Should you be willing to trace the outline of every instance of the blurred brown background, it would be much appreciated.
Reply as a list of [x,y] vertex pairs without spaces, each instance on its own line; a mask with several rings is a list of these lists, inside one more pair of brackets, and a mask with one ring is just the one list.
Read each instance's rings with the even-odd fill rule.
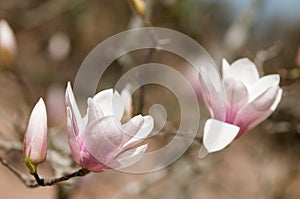
[[[199,143],[195,141],[188,151],[177,161],[170,166],[160,171],[141,175],[123,173],[115,171],[89,175],[78,180],[75,187],[69,187],[69,197],[74,199],[85,198],[100,198],[119,199],[124,198],[203,199],[256,199],[296,199],[300,198],[299,154],[300,150],[300,108],[299,104],[300,90],[300,11],[300,0],[247,0],[241,1],[227,0],[146,0],[147,10],[153,26],[173,29],[186,34],[198,41],[209,53],[219,66],[223,57],[231,62],[239,57],[248,57],[258,65],[262,74],[279,73],[281,77],[281,85],[284,90],[283,99],[275,113],[261,125],[243,136],[221,152],[215,153],[202,160],[198,159]],[[18,51],[15,68],[26,83],[30,92],[24,95],[23,88],[17,82],[16,77],[3,69],[0,73],[0,111],[0,135],[3,140],[22,140],[22,135],[16,133],[15,125],[19,127],[21,132],[26,128],[27,119],[33,105],[41,95],[47,100],[50,127],[65,140],[63,116],[64,117],[63,97],[66,81],[73,81],[82,61],[93,48],[108,37],[130,28],[136,17],[130,8],[127,1],[115,0],[47,0],[43,1],[35,0],[0,0],[0,18],[7,20],[15,32],[18,46]],[[27,188],[4,166],[0,165],[0,188],[1,198],[56,198],[60,186],[33,189]],[[168,104],[172,125],[178,126],[178,105],[173,95],[163,88],[157,90],[146,87],[149,92],[146,96],[146,108],[155,103]],[[117,79],[128,69],[116,61],[106,72],[99,85],[99,89],[113,87]],[[186,69],[186,63],[169,55],[155,53],[153,61],[169,65],[184,73]],[[20,169],[27,173],[22,163],[22,154],[0,150],[1,155],[5,157]],[[41,169],[43,175],[53,175],[50,165],[45,162]],[[133,54],[138,63],[143,63],[145,52]],[[203,121],[209,117],[203,105],[201,111]],[[163,137],[157,137],[157,142],[169,142]],[[26,97],[30,96],[30,103],[26,104]]]

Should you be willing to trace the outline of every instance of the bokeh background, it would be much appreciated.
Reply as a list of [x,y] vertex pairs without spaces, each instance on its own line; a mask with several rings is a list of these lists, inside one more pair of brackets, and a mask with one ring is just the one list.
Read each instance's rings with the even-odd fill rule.
[[[223,57],[231,62],[238,58],[247,57],[256,63],[261,74],[279,73],[281,77],[281,86],[284,91],[282,100],[278,108],[269,119],[234,142],[226,149],[200,160],[197,155],[201,144],[196,140],[183,156],[171,165],[159,171],[145,174],[132,174],[115,171],[93,174],[72,181],[74,185],[65,184],[44,188],[27,189],[22,182],[4,166],[0,165],[0,188],[1,198],[66,198],[77,199],[81,198],[134,199],[142,198],[149,199],[161,198],[166,199],[249,199],[257,198],[262,199],[300,199],[300,108],[299,104],[300,90],[300,0],[245,0],[241,1],[231,0],[146,0],[148,17],[154,26],[168,28],[179,31],[195,39],[205,48],[219,66]],[[47,100],[51,145],[57,149],[66,147],[64,93],[67,81],[73,82],[81,63],[90,51],[103,40],[129,28],[144,26],[139,18],[130,8],[128,1],[112,0],[47,0],[43,1],[33,0],[0,0],[0,18],[7,20],[15,32],[18,50],[13,72],[1,69],[0,74],[0,134],[1,142],[21,141],[23,136],[31,109],[40,96]],[[145,87],[145,105],[142,112],[146,113],[152,104],[161,104],[167,109],[168,121],[164,129],[173,130],[178,126],[180,109],[174,95],[166,89],[155,85]],[[151,61],[171,66],[191,79],[194,78],[189,66],[182,59],[164,52],[156,52]],[[99,90],[113,86],[120,76],[134,66],[124,65],[122,61],[115,61],[105,73],[99,84]],[[20,152],[2,149],[0,154],[27,175]],[[168,143],[173,136],[167,135],[159,135],[151,139],[153,146],[159,146]],[[133,63],[142,64],[147,55],[147,51],[132,52]],[[42,176],[52,176],[55,172],[49,163],[44,163],[41,167]],[[209,117],[200,97],[201,123]],[[200,126],[198,136],[202,134]],[[202,91],[196,90],[200,96]],[[67,164],[73,164],[66,160]]]

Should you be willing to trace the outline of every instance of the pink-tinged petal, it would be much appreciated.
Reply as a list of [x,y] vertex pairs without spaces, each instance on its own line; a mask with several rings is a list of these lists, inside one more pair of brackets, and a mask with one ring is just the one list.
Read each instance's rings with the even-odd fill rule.
[[95,101],[91,98],[89,98],[88,101],[88,108],[87,112],[88,122],[86,123],[90,123],[96,120],[100,119],[105,116],[104,115],[100,108],[96,105]]
[[250,127],[254,127],[253,123],[254,124],[257,124],[256,125],[265,119],[265,116],[271,108],[275,101],[276,101],[278,94],[280,91],[279,87],[275,85],[271,87],[255,99],[250,103],[241,109],[238,113],[234,122],[234,124],[240,127],[240,131],[238,137],[248,130],[250,130]]
[[[66,105],[68,108],[69,106],[72,113],[74,122],[76,123],[76,126],[75,131],[80,132],[82,132],[85,126],[85,124],[83,123],[81,115],[75,99],[71,86],[70,82],[68,82],[65,97]],[[77,128],[79,129],[76,129]]]
[[116,157],[115,160],[109,163],[108,166],[114,169],[120,169],[125,168],[136,163],[137,162],[143,157],[143,153],[147,150],[148,146],[148,144],[146,144],[136,148],[126,151],[123,152]]
[[124,134],[123,135],[123,143],[125,143],[129,140],[134,136],[135,136],[142,126],[144,122],[144,120],[143,116],[139,115],[137,115],[131,119],[126,123],[122,125],[122,129]]
[[246,132],[251,129],[255,127],[270,116],[274,111],[277,107],[281,99],[282,95],[282,89],[279,89],[278,93],[277,94],[276,98],[270,109],[266,111],[262,114],[260,115],[256,118],[248,125],[244,131],[245,132]]
[[[79,165],[83,168],[90,170],[88,171],[96,172],[100,172],[111,169],[111,168],[105,165],[94,157],[87,149],[86,147],[82,146],[81,151],[81,161]],[[82,143],[82,141],[79,137],[77,140],[77,142]]]
[[259,75],[256,67],[254,63],[247,58],[243,58],[237,60],[231,64],[230,68],[231,69],[226,72],[226,78],[232,78],[236,77],[240,79],[247,87],[250,86],[259,79]]
[[123,132],[120,122],[116,120],[115,116],[106,116],[89,124],[84,134],[84,137],[81,137],[83,144],[92,156],[96,158],[100,162],[103,164],[106,164],[112,160],[122,150]]
[[77,142],[76,137],[79,134],[75,131],[74,126],[74,122],[73,118],[72,113],[69,107],[67,107],[67,130],[68,142],[73,158],[74,159],[76,163],[80,165],[81,163],[80,147]]
[[212,117],[221,121],[224,121],[226,116],[225,94],[224,88],[223,86],[219,75],[217,69],[210,69],[203,67],[199,67],[200,73],[200,82],[202,93],[203,98],[210,112]]
[[132,99],[129,91],[131,88],[132,87],[128,84],[129,85],[126,85],[124,89],[121,91],[121,95],[122,101],[124,105],[125,110],[128,117],[129,115],[129,118],[132,114]]
[[102,111],[104,115],[105,116],[109,116],[113,115],[119,120],[121,120],[122,117],[124,112],[124,107],[121,96],[120,96],[118,92],[113,93],[113,89],[107,89],[96,94],[93,98],[93,99],[95,103]]
[[229,78],[231,79],[223,79],[223,83],[225,91],[226,97],[226,122],[231,123],[233,123],[236,115],[239,110],[248,100],[248,92],[246,87],[239,79],[233,78]]
[[281,89],[280,88],[277,94],[276,98],[273,104],[270,109],[272,112],[275,111],[275,110],[280,102],[282,97],[283,90]]
[[[154,125],[154,121],[152,117],[150,116],[144,116],[143,118],[143,122],[142,124],[134,136],[129,139],[124,145],[125,148],[128,148],[133,146],[141,142],[149,136],[153,129]],[[131,132],[127,129],[125,131],[123,127],[123,130],[127,133]],[[133,117],[132,121],[134,119]],[[128,121],[131,122],[131,121],[132,120]],[[132,135],[131,133],[130,135]]]
[[28,157],[31,162],[31,163],[36,164],[42,163],[46,158],[47,148],[47,116],[45,104],[42,98],[40,98],[40,99],[33,109],[30,117],[27,129],[24,140],[24,152],[26,157]]
[[203,143],[205,147],[209,153],[219,151],[223,149],[231,143],[237,135],[239,131],[239,127],[234,125],[217,120],[214,119],[210,119],[206,121],[204,129],[203,139]]
[[230,65],[226,59],[222,59],[222,75],[223,79],[227,79],[232,77],[230,74],[230,69],[231,71]]
[[271,75],[268,75],[261,78],[252,85],[249,89],[249,100],[247,101],[251,102],[260,95],[264,92],[269,88],[274,85],[279,85],[280,78],[279,75],[275,74]]

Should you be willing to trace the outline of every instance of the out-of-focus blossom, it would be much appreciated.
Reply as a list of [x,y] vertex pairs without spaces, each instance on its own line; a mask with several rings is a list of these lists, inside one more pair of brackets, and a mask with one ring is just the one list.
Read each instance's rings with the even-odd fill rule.
[[55,60],[56,61],[61,61],[65,59],[70,54],[71,48],[71,42],[69,37],[67,34],[60,32],[58,32],[51,36],[50,40],[49,38],[48,48],[48,52],[51,58]]
[[135,148],[131,148],[135,145],[143,141],[151,132],[154,124],[151,116],[144,116],[139,115],[134,117],[126,123],[122,125],[120,121],[124,113],[124,107],[121,96],[117,92],[110,89],[99,92],[92,98],[88,99],[87,115],[82,118],[75,100],[70,83],[69,82],[66,91],[67,121],[68,142],[75,162],[85,169],[95,172],[101,172],[110,169],[122,168],[131,165],[140,159],[142,154],[147,148],[147,144]]
[[13,32],[11,28],[8,23],[4,20],[1,20],[0,18],[0,67],[5,68],[3,69],[11,70],[13,66],[15,61],[16,51],[17,51],[16,40]]
[[[279,86],[280,77],[276,74],[268,75],[260,78],[255,64],[245,57],[236,61],[230,65],[224,58],[223,63],[223,75],[222,82],[225,92],[226,118],[218,118],[217,110],[211,106],[213,98],[211,99],[210,94],[206,89],[203,89],[203,95],[204,99],[213,119],[208,120],[204,132],[204,144],[209,145],[209,147],[206,146],[209,152],[217,151],[222,149],[228,145],[234,138],[239,138],[242,134],[256,126],[268,117],[276,108],[281,100],[282,90]],[[213,139],[207,139],[207,137],[212,136],[209,132],[217,131],[216,126],[225,133]],[[205,88],[205,84],[201,86]],[[212,143],[214,139],[216,143]]]
[[47,116],[45,104],[42,98],[41,98],[35,106],[31,114],[28,125],[27,130],[25,134],[24,141],[24,157],[26,165],[28,166],[31,172],[31,173],[35,173],[35,166],[45,161],[47,152]]

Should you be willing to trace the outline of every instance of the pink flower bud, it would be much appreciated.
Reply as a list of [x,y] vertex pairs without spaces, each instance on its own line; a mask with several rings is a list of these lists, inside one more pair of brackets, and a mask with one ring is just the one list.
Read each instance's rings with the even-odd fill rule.
[[16,42],[16,40],[13,32],[8,23],[4,20],[0,20],[0,67],[7,69],[9,69],[8,70],[12,68],[14,63],[17,49]]
[[26,161],[29,160],[31,164],[36,165],[41,163],[46,160],[47,146],[47,116],[45,104],[42,98],[40,98],[40,99],[32,111],[29,121],[27,129],[24,140],[24,150],[25,162],[28,167],[28,165]]

